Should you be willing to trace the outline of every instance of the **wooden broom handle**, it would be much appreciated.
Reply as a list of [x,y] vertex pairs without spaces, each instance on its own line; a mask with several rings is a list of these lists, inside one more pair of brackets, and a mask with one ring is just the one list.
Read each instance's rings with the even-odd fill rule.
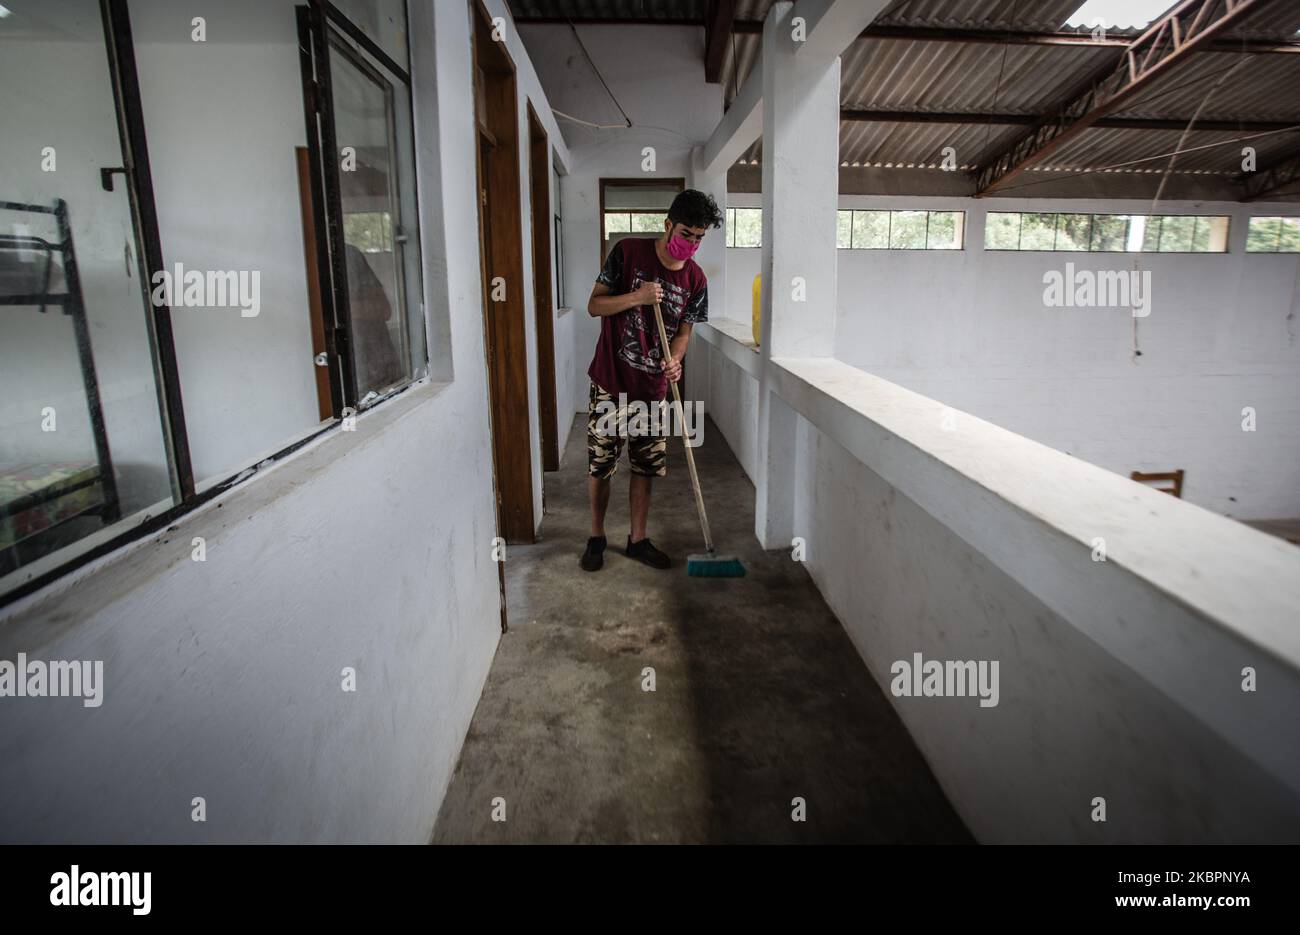
[[[714,550],[700,485],[692,450],[686,435],[686,426],[679,388],[677,382],[670,381],[678,422],[683,430],[683,438],[688,467],[707,552],[712,554]],[[660,303],[654,302],[655,318],[665,360],[670,354],[669,344],[661,312]]]

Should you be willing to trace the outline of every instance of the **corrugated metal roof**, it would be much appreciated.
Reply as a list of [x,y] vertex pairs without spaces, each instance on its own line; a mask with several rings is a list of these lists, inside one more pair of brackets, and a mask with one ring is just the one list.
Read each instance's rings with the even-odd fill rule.
[[1170,74],[1160,78],[1117,112],[1129,116],[1191,118],[1205,101],[1201,114],[1202,119],[1300,120],[1300,54],[1252,54],[1208,52],[1197,54]]
[[846,108],[965,112],[993,112],[1032,115],[1044,112],[1102,66],[1117,59],[1117,50],[1104,48],[978,44],[882,39],[854,41],[841,60],[842,100]]
[[[841,60],[843,107],[855,110],[982,114],[1045,115],[1121,56],[1114,47],[941,42],[928,40],[869,38],[854,41]],[[1199,120],[1300,122],[1300,54],[1258,54],[1201,51],[1153,84],[1114,116],[1188,120],[1199,112]],[[978,165],[1013,143],[1026,128],[1009,126],[860,122],[841,123],[840,161],[854,166],[937,165],[944,146],[953,146],[962,165]],[[900,0],[876,21],[878,25],[924,28],[1038,32],[1057,31],[1079,2],[1034,4],[1007,0]],[[1094,129],[1082,135],[1051,159],[1045,170],[1103,167],[1177,150],[1181,131]],[[1300,22],[1300,4],[1285,2],[1266,7],[1225,38],[1292,39]],[[1239,147],[1223,147],[1179,156],[1174,171],[1234,176],[1241,171]],[[1300,133],[1282,133],[1250,141],[1263,165],[1300,147]],[[741,84],[757,55],[757,36],[744,36],[737,49]],[[1184,149],[1232,139],[1240,134],[1194,132],[1183,142]],[[1164,162],[1136,164],[1121,171],[1143,172]],[[742,157],[749,163],[762,157],[757,144]]]
[[[854,40],[841,58],[842,102],[844,109],[952,114],[1046,116],[1122,56],[1115,46],[1025,44],[872,37]],[[1191,55],[1116,112],[1114,116],[1169,120],[1262,121],[1300,124],[1300,54],[1206,51]],[[962,166],[978,166],[1027,132],[1023,125],[845,121],[841,125],[840,154],[842,163],[878,166],[936,165],[944,147],[952,145]],[[898,28],[1028,33],[1058,33],[1083,0],[896,0],[877,18],[876,25]],[[1183,131],[1093,128],[1063,147],[1042,170],[1052,172],[1107,167],[1176,150]],[[702,23],[704,0],[511,0],[512,9],[543,11],[533,15],[573,15],[621,17],[689,17],[695,7]],[[1218,37],[1219,42],[1237,40],[1295,41],[1300,27],[1300,1],[1275,0]],[[728,104],[754,67],[762,41],[759,34],[734,33],[724,61],[722,79]],[[1240,172],[1241,143],[1180,155],[1174,171],[1231,176]],[[1261,166],[1300,147],[1300,133],[1290,132],[1253,139]],[[736,19],[761,22],[775,0],[738,0]],[[1183,142],[1183,149],[1234,140],[1242,133],[1192,131]],[[1115,170],[1130,172],[1164,171],[1167,160]],[[757,141],[740,159],[747,164],[762,158]],[[1108,39],[1133,38],[1139,30],[1111,30]]]
[[[1175,172],[1202,172],[1225,176],[1235,176],[1241,174],[1242,146],[1239,133],[1194,130],[1184,135],[1183,131],[1106,129],[1092,128],[1051,157],[1049,168],[1075,170],[1085,168],[1121,167],[1128,171],[1163,171],[1169,164],[1169,158],[1150,159],[1177,151],[1183,152],[1173,162]],[[1251,140],[1249,145],[1255,146],[1261,165],[1280,156],[1296,146],[1297,134],[1274,133]]]
[[703,22],[705,10],[705,0],[507,0],[512,15],[517,19],[562,18],[659,19],[674,20],[689,19]]
[[884,25],[921,26],[935,28],[967,28],[991,30],[1050,31],[1060,29],[1065,22],[1082,4],[1083,0],[898,0],[882,13],[875,22]]

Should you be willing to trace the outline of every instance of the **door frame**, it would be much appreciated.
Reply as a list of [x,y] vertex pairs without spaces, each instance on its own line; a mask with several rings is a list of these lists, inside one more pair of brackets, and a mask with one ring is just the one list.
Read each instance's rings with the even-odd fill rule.
[[[472,69],[477,135],[477,177],[479,193],[482,285],[489,411],[492,440],[498,535],[508,543],[533,543],[535,536],[531,443],[532,433],[528,415],[528,357],[525,322],[525,287],[521,209],[520,134],[516,67],[503,42],[491,40],[492,20],[480,0],[470,0],[472,31]],[[505,286],[502,300],[494,301],[496,278]]]
[[554,313],[552,291],[552,254],[550,192],[551,171],[549,138],[530,100],[527,105],[529,131],[531,224],[534,277],[534,298],[536,325],[538,413],[543,471],[559,470],[559,455],[554,341]]
[[[686,179],[682,177],[622,178],[614,177],[601,177],[599,181],[599,205],[598,224],[599,254],[602,266],[607,256],[604,223],[606,209],[606,185],[618,187],[662,188],[676,185],[679,193],[686,189]],[[662,236],[661,230],[653,236]]]
[[296,8],[307,142],[310,166],[311,207],[314,215],[316,262],[321,297],[330,299],[323,306],[324,333],[331,387],[331,402],[336,417],[344,416],[357,399],[356,377],[350,342],[350,297],[347,278],[342,225],[341,198],[333,114],[328,47],[328,25],[325,13],[317,0]]

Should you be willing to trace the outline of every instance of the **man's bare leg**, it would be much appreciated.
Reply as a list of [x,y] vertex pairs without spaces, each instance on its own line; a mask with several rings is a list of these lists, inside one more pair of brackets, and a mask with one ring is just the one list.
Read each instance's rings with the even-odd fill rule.
[[588,480],[589,499],[591,507],[591,535],[596,538],[605,536],[604,523],[611,492],[611,481],[607,478],[602,479],[589,475]]
[[646,538],[646,529],[651,497],[652,477],[630,472],[629,483],[630,527],[630,536],[633,543],[639,542]]

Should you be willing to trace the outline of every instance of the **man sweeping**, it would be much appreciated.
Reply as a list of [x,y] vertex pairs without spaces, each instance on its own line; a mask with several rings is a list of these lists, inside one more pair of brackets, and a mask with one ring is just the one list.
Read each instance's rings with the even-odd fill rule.
[[[591,534],[579,564],[587,571],[599,571],[607,543],[604,522],[610,496],[611,480],[626,442],[631,472],[629,483],[630,527],[626,555],[660,570],[671,567],[671,558],[654,546],[646,534],[653,478],[666,476],[666,438],[630,428],[624,437],[618,427],[626,425],[625,408],[635,401],[656,407],[665,398],[670,382],[677,383],[694,323],[708,320],[707,278],[692,258],[708,229],[721,227],[723,216],[712,196],[693,189],[678,193],[669,209],[660,238],[626,238],[613,245],[588,301],[588,314],[601,319],[601,331],[588,373],[590,380],[587,440],[589,464],[588,488],[591,508]],[[668,347],[663,348],[654,314],[654,303],[660,304]]]

